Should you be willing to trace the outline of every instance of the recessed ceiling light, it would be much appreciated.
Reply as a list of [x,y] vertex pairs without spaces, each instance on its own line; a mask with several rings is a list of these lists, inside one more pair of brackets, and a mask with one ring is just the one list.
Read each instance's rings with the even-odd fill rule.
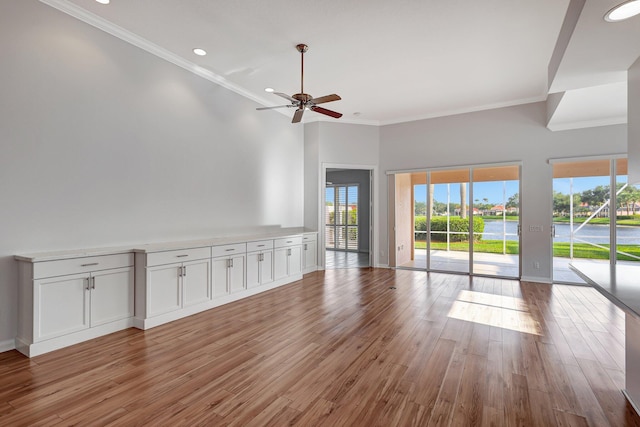
[[99,3],[104,4],[109,4],[110,2],[110,0],[95,0]]
[[208,53],[203,49],[199,48],[194,48],[193,51],[193,53],[199,56],[204,56]]
[[627,19],[636,15],[640,14],[640,0],[630,0],[619,5],[608,11],[604,18],[608,22],[618,22]]
[[266,91],[264,92],[273,93],[274,91],[274,89],[270,87],[268,87],[264,89]]

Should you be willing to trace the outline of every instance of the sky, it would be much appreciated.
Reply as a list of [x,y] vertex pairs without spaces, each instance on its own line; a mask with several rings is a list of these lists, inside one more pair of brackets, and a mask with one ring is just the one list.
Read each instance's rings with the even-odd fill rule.
[[[480,203],[489,203],[493,205],[503,205],[503,181],[493,181],[491,182],[480,182],[474,183],[473,192],[473,199]],[[600,185],[609,185],[609,177],[579,177],[573,179],[573,193],[580,193],[588,189],[592,189]],[[570,178],[557,178],[553,180],[553,190],[566,194],[570,194]],[[434,199],[439,202],[446,203],[447,199],[447,184],[435,184]],[[508,198],[519,191],[519,181],[504,181],[506,189],[506,196],[504,200],[508,202]],[[449,195],[451,203],[459,203],[460,199],[459,188],[459,183],[453,183],[449,185]],[[416,201],[426,202],[426,185],[417,185],[415,189],[415,197]],[[332,188],[328,187],[326,194],[326,201],[334,202],[334,193]],[[350,191],[349,196],[349,204],[357,203],[357,191]],[[627,175],[622,176],[618,176],[618,182],[627,182]],[[351,189],[358,187],[348,187]]]

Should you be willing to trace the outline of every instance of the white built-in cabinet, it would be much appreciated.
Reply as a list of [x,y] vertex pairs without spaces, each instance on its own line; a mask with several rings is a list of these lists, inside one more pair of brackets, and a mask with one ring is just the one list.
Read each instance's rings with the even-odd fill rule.
[[317,233],[307,233],[302,236],[302,269],[304,274],[317,270]]
[[136,294],[136,317],[143,315],[146,319],[180,310],[186,307],[208,302],[211,298],[211,247],[201,247],[176,250],[141,253],[136,254],[137,279]]
[[269,284],[274,281],[273,266],[274,251],[273,250],[274,245],[273,240],[262,240],[264,241],[247,242],[247,254],[246,277],[247,288],[250,289],[263,285]]
[[15,347],[26,355],[33,356],[49,351],[132,326],[134,311],[134,270],[133,253],[85,257],[35,262],[25,259],[18,259],[20,280],[19,293],[19,328]]
[[246,242],[239,244],[235,244],[216,246],[212,248],[212,253],[213,259],[212,263],[213,269],[213,298],[219,298],[241,291],[245,289],[245,272]]
[[274,244],[275,249],[274,254],[274,275],[275,281],[293,276],[300,275],[302,271],[302,236],[294,236],[290,237],[275,239]]
[[33,356],[133,326],[146,329],[184,317],[301,279],[303,274],[317,269],[317,233],[305,233],[281,237],[254,239],[225,239],[224,244],[181,245],[176,243],[149,246],[130,250],[122,249],[111,252],[96,250],[101,255],[91,255],[84,250],[81,257],[68,252],[16,257],[19,267],[19,295],[17,349],[28,356]]

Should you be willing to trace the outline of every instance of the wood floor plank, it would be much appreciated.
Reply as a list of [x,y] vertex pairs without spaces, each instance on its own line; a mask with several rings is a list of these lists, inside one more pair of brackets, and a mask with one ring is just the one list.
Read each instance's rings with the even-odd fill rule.
[[68,425],[281,426],[505,426],[616,426],[640,424],[640,419],[619,391],[624,385],[624,314],[592,288],[541,284],[494,278],[369,268],[317,272],[307,275],[300,281],[145,331],[129,329],[30,359],[14,351],[0,353],[0,426]]

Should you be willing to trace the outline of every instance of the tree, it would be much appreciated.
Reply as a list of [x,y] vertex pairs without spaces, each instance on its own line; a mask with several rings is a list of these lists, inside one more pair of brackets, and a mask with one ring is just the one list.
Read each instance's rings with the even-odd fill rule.
[[506,204],[506,208],[518,208],[519,206],[519,193],[514,193],[516,194],[511,195],[508,200]]
[[[592,207],[599,207],[603,205],[609,198],[609,186],[598,185],[594,188],[583,191],[580,195],[580,199],[587,204]],[[609,211],[616,208],[610,207]]]
[[415,216],[426,216],[427,208],[426,203],[424,202],[419,201],[415,201],[414,204]]

